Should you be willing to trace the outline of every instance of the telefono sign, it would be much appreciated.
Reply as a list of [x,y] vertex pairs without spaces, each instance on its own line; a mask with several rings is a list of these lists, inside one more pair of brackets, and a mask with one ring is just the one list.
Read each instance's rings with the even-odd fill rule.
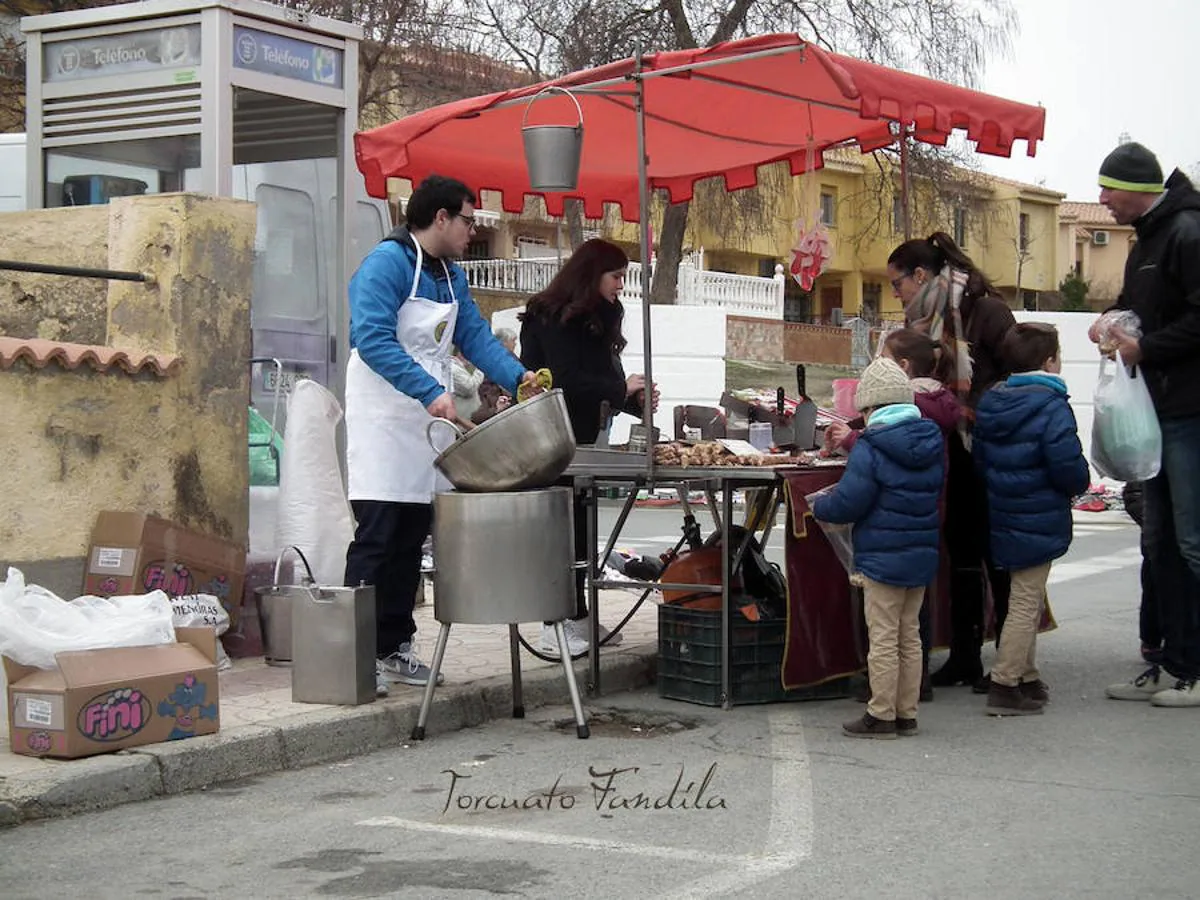
[[101,76],[113,76],[197,66],[201,60],[201,34],[199,26],[148,29],[127,33],[48,42],[43,50],[44,80],[48,82],[68,81]]
[[338,89],[343,87],[342,50],[246,27],[234,26],[233,65],[238,68]]

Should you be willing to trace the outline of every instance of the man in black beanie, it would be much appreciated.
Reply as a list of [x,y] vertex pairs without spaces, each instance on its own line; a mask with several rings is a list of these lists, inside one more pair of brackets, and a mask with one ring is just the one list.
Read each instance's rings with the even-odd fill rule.
[[[1132,224],[1137,235],[1126,264],[1122,291],[1114,308],[1135,311],[1143,325],[1140,339],[1113,328],[1107,336],[1123,363],[1144,374],[1162,429],[1161,473],[1144,483],[1143,551],[1151,558],[1164,643],[1161,667],[1156,663],[1131,682],[1111,686],[1105,691],[1111,699],[1148,700],[1157,707],[1200,707],[1200,478],[1196,474],[1200,469],[1200,194],[1178,168],[1163,184],[1161,168],[1153,153],[1138,143],[1125,143],[1108,155],[1099,168],[1100,199],[1119,224]],[[1098,344],[1102,337],[1097,322],[1088,334]]]

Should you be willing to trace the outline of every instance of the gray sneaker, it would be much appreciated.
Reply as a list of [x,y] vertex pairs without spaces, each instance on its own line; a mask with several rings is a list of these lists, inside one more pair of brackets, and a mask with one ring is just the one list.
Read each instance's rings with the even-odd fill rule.
[[1164,678],[1160,668],[1156,666],[1152,666],[1131,681],[1110,685],[1105,690],[1106,696],[1111,699],[1149,702],[1153,695],[1169,688],[1173,687],[1168,678]]
[[[428,682],[431,672],[430,668],[417,658],[410,643],[400,645],[398,651],[376,661],[377,683],[381,679],[391,682],[414,686],[425,686]],[[438,672],[437,685],[443,684],[444,673]]]
[[385,675],[380,671],[378,662],[377,660],[376,675],[376,698],[385,698],[389,696],[390,690],[390,683]]

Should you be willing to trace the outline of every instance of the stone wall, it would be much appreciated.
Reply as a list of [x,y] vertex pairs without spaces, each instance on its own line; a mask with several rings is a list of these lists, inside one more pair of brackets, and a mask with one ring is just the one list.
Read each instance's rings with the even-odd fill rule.
[[819,326],[748,317],[727,316],[727,358],[741,360],[769,362],[785,362],[849,366],[851,354],[851,335],[848,330],[829,326]]
[[252,203],[177,194],[122,198],[104,206],[0,214],[0,257],[148,272],[155,277],[151,284],[0,272],[0,328],[6,336],[108,346],[129,352],[129,357],[179,355],[183,365],[164,378],[148,366],[131,375],[114,364],[100,370],[86,364],[70,369],[54,361],[39,368],[22,359],[0,372],[0,450],[6,462],[0,486],[7,507],[0,521],[0,565],[16,565],[31,579],[67,597],[79,593],[84,556],[97,512],[108,508],[160,515],[198,531],[245,544],[248,520],[247,406],[249,394],[250,319],[255,213]]
[[848,329],[836,327],[793,323],[783,323],[783,345],[784,359],[790,362],[847,366],[851,364],[852,335]]
[[751,317],[726,316],[726,358],[749,361],[776,362],[785,360],[783,339],[784,331],[782,322]]

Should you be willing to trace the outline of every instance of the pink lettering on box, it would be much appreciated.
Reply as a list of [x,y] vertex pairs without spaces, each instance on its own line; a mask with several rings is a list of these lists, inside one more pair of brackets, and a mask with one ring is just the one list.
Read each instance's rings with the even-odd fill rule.
[[150,701],[135,688],[123,688],[98,695],[82,707],[77,718],[77,730],[87,739],[99,742],[111,742],[125,739],[139,732],[148,722],[152,713]]

